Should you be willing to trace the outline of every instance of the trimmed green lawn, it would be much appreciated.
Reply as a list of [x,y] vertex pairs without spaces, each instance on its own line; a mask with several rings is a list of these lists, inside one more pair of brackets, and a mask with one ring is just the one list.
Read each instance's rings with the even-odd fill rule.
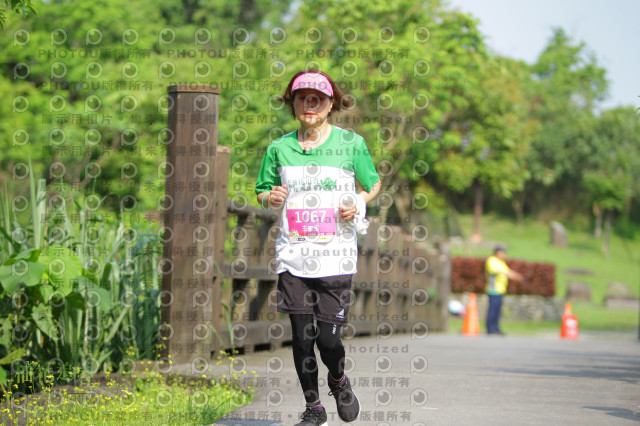
[[[594,304],[602,304],[607,288],[607,284],[614,281],[621,282],[629,286],[636,297],[640,296],[640,240],[630,241],[612,235],[610,254],[608,259],[601,253],[601,241],[586,232],[567,230],[568,247],[564,248],[549,245],[550,232],[548,223],[526,221],[523,225],[491,215],[484,215],[481,226],[483,241],[479,244],[470,244],[452,247],[453,254],[459,256],[485,257],[491,254],[493,245],[498,242],[506,244],[508,248],[508,258],[539,262],[548,262],[556,265],[556,297],[565,298],[567,283],[571,281],[579,281],[589,284],[592,290],[592,300]],[[467,237],[471,235],[473,219],[472,215],[460,215],[459,219],[463,232]],[[566,270],[575,268],[591,271],[591,275],[568,274]]]
[[581,329],[593,331],[607,331],[624,332],[637,330],[639,317],[638,309],[610,309],[600,305],[591,305],[587,303],[572,302],[573,312],[578,318]]
[[[550,234],[549,224],[530,220],[521,225],[513,221],[486,214],[482,219],[481,227],[483,238],[481,242],[476,244],[468,242],[452,246],[453,256],[488,257],[492,252],[493,246],[498,243],[505,244],[508,248],[507,258],[529,261],[553,263],[556,267],[556,297],[563,299],[566,295],[567,284],[572,281],[580,281],[588,284],[592,291],[592,303],[572,302],[573,312],[578,318],[581,331],[637,333],[639,321],[639,309],[608,309],[603,305],[608,283],[616,281],[627,285],[636,297],[640,296],[640,240],[630,241],[612,235],[609,259],[603,255],[601,249],[602,242],[589,233],[567,229],[568,248],[553,247],[549,244]],[[560,332],[560,322],[543,321],[539,322],[521,321],[503,317],[501,325],[505,333],[517,335],[536,335]],[[472,234],[473,215],[459,215],[459,223],[466,238]],[[463,319],[451,317],[449,323],[449,333],[461,333]],[[571,274],[568,269],[588,270],[591,274]],[[481,330],[486,329],[481,323]]]
[[[638,330],[639,314],[638,310],[626,309],[609,309],[601,305],[595,305],[584,302],[572,302],[572,311],[578,318],[580,331],[628,333],[632,335],[637,335]],[[511,319],[503,315],[501,322],[501,327],[506,334],[535,336],[555,333],[559,334],[561,325],[560,321],[527,321]],[[463,318],[455,317],[449,317],[448,332],[454,334],[461,334]],[[485,313],[480,313],[481,319],[480,327],[482,334],[486,331],[483,319]]]

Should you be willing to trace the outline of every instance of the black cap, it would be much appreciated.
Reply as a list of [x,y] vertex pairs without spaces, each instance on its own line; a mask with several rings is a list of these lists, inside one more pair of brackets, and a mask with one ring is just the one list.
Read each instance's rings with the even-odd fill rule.
[[506,252],[507,250],[505,246],[501,245],[496,245],[494,248],[494,253],[498,253],[496,252],[501,251]]

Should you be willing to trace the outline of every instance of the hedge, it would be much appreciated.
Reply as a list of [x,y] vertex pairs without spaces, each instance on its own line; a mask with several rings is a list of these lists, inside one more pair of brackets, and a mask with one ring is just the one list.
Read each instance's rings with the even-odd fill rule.
[[[509,279],[507,294],[526,295],[540,295],[546,297],[553,297],[555,294],[555,265],[548,263],[541,263],[527,262],[519,260],[507,260],[506,262],[509,267],[523,275],[523,279],[520,283]],[[451,290],[455,293],[469,292],[478,293],[485,293],[485,266],[486,258],[479,258],[457,257],[452,259],[451,284]]]

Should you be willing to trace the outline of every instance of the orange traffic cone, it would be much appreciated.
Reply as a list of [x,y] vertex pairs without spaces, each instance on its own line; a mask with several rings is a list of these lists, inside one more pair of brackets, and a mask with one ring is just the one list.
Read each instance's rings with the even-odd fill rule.
[[567,302],[565,305],[564,312],[562,319],[560,337],[564,339],[576,340],[579,336],[579,325],[577,317],[572,313],[571,308],[572,308],[571,303]]
[[465,316],[463,321],[462,334],[468,336],[475,336],[479,335],[480,331],[478,312],[477,303],[476,301],[477,297],[475,293],[471,293],[469,296],[469,301],[467,305],[466,310]]

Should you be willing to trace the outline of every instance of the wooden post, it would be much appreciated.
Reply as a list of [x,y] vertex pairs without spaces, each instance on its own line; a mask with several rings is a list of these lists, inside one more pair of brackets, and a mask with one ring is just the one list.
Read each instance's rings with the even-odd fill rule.
[[222,351],[231,347],[224,342],[219,340],[224,331],[222,326],[224,314],[223,309],[223,304],[230,308],[231,304],[231,298],[225,298],[222,289],[224,282],[224,275],[222,271],[225,259],[224,256],[224,248],[227,230],[228,177],[230,165],[230,147],[218,146],[216,162],[215,207],[214,243],[216,268],[214,272],[215,278],[213,285],[212,301],[213,327],[217,332],[213,337],[213,348],[212,352],[216,357]]
[[167,156],[167,171],[164,204],[165,241],[163,258],[160,266],[163,273],[162,322],[169,325],[163,333],[168,352],[176,364],[210,361],[213,346],[213,336],[211,330],[213,323],[213,299],[214,259],[216,254],[214,244],[215,199],[214,195],[216,172],[218,105],[219,88],[205,85],[172,85],[167,88],[169,97]]

